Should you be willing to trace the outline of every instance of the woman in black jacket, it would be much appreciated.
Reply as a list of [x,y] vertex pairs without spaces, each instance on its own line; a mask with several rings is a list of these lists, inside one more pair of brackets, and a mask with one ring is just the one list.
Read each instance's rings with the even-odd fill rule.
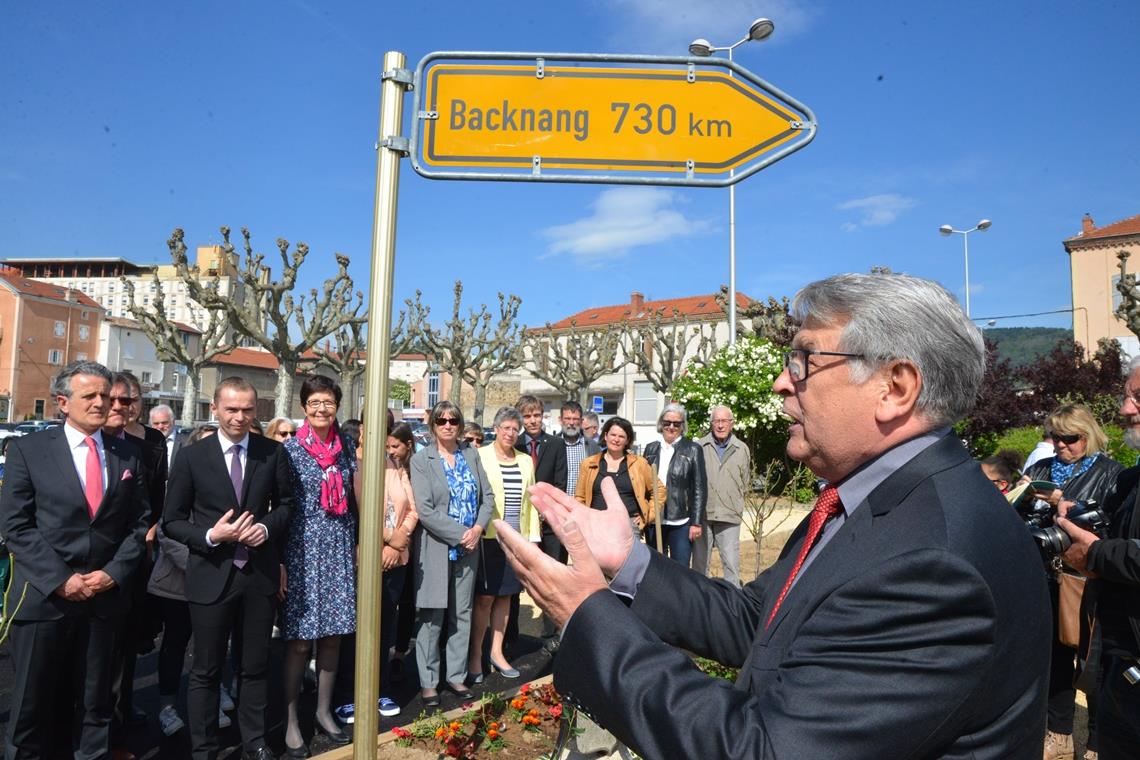
[[[687,429],[687,413],[680,404],[668,403],[658,418],[657,429],[663,440],[646,445],[644,455],[666,487],[666,502],[663,510],[659,507],[664,550],[670,557],[688,567],[690,563],[693,542],[700,537],[707,499],[707,480],[703,454],[700,446],[685,436]],[[645,527],[646,542],[656,548],[656,525],[650,524]]]
[[[1052,430],[1056,455],[1033,463],[1024,474],[1021,482],[1043,480],[1056,484],[1057,488],[1037,491],[1036,496],[1056,509],[1061,500],[1093,501],[1102,506],[1115,489],[1117,475],[1125,468],[1105,454],[1108,439],[1088,407],[1078,404],[1066,404],[1055,410],[1046,421],[1046,429]],[[1075,650],[1060,642],[1057,633],[1058,583],[1050,576],[1050,592],[1054,615],[1055,634],[1052,641],[1053,653],[1049,689],[1046,749],[1072,756],[1072,739],[1075,691],[1073,684]],[[1096,728],[1097,706],[1096,694],[1088,694],[1089,751],[1096,751]],[[1096,667],[1095,663],[1089,662],[1086,667]]]

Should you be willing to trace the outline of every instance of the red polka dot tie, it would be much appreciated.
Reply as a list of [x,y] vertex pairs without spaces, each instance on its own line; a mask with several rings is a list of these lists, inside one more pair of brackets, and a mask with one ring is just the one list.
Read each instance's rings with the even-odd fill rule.
[[819,536],[827,520],[838,513],[842,509],[837,488],[829,484],[820,494],[810,516],[807,533],[798,555],[786,581],[773,607],[765,624],[765,630],[770,626],[789,591],[798,573]]

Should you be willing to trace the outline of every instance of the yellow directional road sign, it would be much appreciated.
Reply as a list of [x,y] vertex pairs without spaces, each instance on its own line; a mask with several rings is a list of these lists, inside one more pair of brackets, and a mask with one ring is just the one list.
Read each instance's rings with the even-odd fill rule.
[[567,66],[439,64],[427,70],[424,98],[422,150],[424,164],[436,167],[530,167],[537,157],[541,168],[725,173],[777,148],[801,134],[803,116],[747,83],[724,72],[678,66],[671,68],[602,68]]

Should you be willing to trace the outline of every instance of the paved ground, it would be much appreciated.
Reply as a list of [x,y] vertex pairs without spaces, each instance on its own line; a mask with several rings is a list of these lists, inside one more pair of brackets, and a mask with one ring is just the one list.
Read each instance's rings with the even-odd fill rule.
[[[139,658],[136,681],[136,705],[149,714],[147,724],[131,728],[127,746],[137,757],[157,760],[186,760],[190,757],[188,732],[185,728],[168,739],[161,733],[156,720],[158,705],[156,653]],[[268,742],[274,753],[284,753],[284,708],[280,669],[283,648],[280,641],[273,641],[272,656],[277,667],[271,669]],[[415,719],[423,708],[420,700],[414,659],[410,657],[406,660],[408,677],[394,688],[391,695],[403,708],[402,715],[391,718],[381,718],[380,731],[384,732]],[[551,658],[542,648],[538,639],[524,635],[511,656],[511,663],[522,672],[522,680],[531,680],[551,672]],[[0,738],[7,728],[13,673],[7,644],[0,646]],[[314,754],[334,748],[326,737],[313,735],[312,716],[315,704],[315,692],[308,688],[302,699],[302,732],[311,739],[310,747]],[[220,758],[234,760],[241,758],[240,741],[235,715],[233,725],[221,732],[223,751]],[[498,674],[488,674],[484,684],[472,691],[505,691],[521,681],[509,681]],[[449,692],[442,691],[442,709],[447,710],[459,706],[459,699]],[[184,674],[179,701],[180,712],[185,720],[185,693],[186,679]]]

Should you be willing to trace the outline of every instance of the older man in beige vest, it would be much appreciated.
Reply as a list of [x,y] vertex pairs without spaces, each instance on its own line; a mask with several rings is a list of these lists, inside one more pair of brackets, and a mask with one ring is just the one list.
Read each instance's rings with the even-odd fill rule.
[[751,480],[751,455],[747,445],[732,433],[734,418],[728,406],[718,405],[711,410],[711,432],[699,441],[704,455],[708,486],[708,500],[702,534],[693,544],[692,568],[703,574],[708,575],[708,562],[713,546],[718,548],[723,568],[723,577],[732,584],[740,587],[740,529],[745,499]]

